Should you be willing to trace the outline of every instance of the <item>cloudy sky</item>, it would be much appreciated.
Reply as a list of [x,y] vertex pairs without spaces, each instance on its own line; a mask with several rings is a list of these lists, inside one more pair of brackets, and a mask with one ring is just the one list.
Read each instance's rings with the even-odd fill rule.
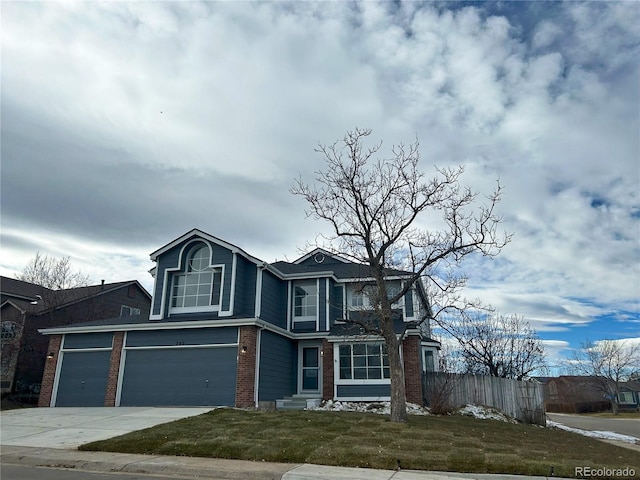
[[499,177],[506,190],[500,207],[506,229],[516,236],[495,261],[471,260],[466,266],[470,291],[505,312],[523,314],[539,332],[555,360],[587,338],[640,338],[640,107],[639,88],[640,2],[608,2],[386,3],[104,2],[2,2],[1,139],[1,275],[14,276],[37,251],[56,256],[71,255],[74,264],[98,282],[136,279],[151,288],[149,253],[196,226],[267,261],[291,259],[326,226],[305,218],[304,202],[287,191],[296,176],[310,180],[323,161],[313,148],[339,139],[354,126],[370,128],[388,151],[392,144],[420,139],[423,169],[430,174],[438,166],[465,165],[464,183],[487,194]]

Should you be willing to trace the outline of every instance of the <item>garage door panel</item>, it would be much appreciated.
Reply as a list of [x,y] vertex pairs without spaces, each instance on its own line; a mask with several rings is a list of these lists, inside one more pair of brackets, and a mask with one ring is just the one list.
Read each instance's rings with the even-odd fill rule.
[[104,406],[105,395],[109,370],[111,351],[100,351],[96,352],[64,352],[56,397],[55,406]]
[[178,406],[223,405],[235,405],[235,397],[237,362],[237,347],[221,347],[217,348],[180,348],[172,349],[126,350],[125,365],[120,405],[125,406],[174,405]]

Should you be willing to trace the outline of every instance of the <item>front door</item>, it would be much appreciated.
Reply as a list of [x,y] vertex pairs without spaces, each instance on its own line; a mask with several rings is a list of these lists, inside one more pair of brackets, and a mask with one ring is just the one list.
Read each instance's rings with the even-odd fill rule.
[[302,394],[319,394],[321,390],[320,359],[320,346],[306,346],[302,345],[299,352],[300,356],[299,393]]

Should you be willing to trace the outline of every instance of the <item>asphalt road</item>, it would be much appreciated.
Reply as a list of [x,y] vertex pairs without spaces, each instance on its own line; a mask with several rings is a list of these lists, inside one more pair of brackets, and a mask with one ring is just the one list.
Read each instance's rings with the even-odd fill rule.
[[584,415],[556,414],[551,413],[547,413],[547,417],[552,421],[571,427],[591,431],[607,431],[636,437],[640,439],[640,419],[620,418],[614,418],[596,417]]
[[[161,476],[145,474],[115,473],[94,473],[90,472],[56,468],[45,468],[3,464],[0,469],[0,472],[2,480],[32,480],[36,479],[41,480],[166,480],[170,479],[179,480],[204,480],[203,477],[179,477],[174,475],[168,476]],[[212,476],[209,480],[215,480]]]

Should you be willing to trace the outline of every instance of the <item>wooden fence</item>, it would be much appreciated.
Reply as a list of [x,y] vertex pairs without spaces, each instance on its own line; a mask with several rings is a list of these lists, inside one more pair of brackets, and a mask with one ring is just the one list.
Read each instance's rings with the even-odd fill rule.
[[521,381],[488,376],[430,372],[424,376],[423,382],[425,403],[434,410],[443,412],[470,404],[493,407],[522,422],[545,425],[545,419],[544,398],[542,385],[536,382]]

